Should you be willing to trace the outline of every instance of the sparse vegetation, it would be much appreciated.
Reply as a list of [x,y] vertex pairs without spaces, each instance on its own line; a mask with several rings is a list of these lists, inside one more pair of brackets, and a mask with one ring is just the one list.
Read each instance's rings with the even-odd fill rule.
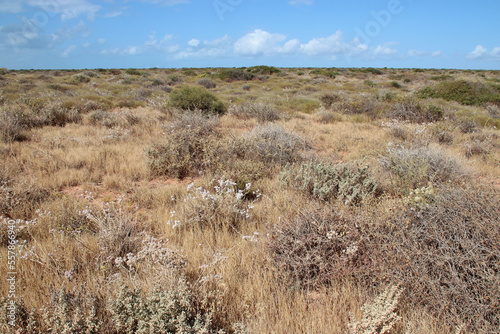
[[0,260],[0,272],[11,272],[8,262],[11,230],[15,230],[16,323],[8,324],[10,283],[4,279],[0,285],[0,333],[383,333],[497,333],[500,325],[499,308],[500,237],[499,232],[500,122],[498,72],[407,69],[276,68],[269,65],[244,68],[45,70],[0,70]]

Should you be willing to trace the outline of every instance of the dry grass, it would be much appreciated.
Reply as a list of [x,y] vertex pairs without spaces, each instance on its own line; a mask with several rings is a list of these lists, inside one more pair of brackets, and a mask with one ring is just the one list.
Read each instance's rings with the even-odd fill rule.
[[[17,327],[11,328],[2,311],[0,332],[39,333],[197,332],[256,333],[347,333],[433,333],[497,333],[499,326],[499,271],[498,198],[500,163],[497,104],[469,106],[440,99],[421,99],[415,93],[451,74],[445,70],[337,69],[334,78],[324,77],[322,70],[257,68],[222,72],[216,69],[178,70],[127,70],[3,72],[0,105],[0,272],[8,273],[9,222],[16,221],[16,283]],[[169,91],[180,83],[191,86],[205,85],[232,112],[218,117],[182,112],[168,107]],[[459,71],[452,76],[471,82],[484,82],[499,75],[495,72]],[[0,284],[0,305],[6,310],[9,285],[4,278]],[[286,184],[281,177],[288,164],[290,172]],[[390,84],[394,81],[404,83],[400,89]]]

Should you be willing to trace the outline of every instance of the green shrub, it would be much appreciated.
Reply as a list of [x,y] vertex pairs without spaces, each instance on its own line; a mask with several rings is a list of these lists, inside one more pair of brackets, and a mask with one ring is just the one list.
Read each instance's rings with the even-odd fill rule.
[[255,75],[243,69],[232,68],[228,68],[226,69],[222,69],[217,73],[218,78],[222,80],[228,81],[245,80],[243,81],[251,80],[255,78]]
[[398,89],[402,87],[402,85],[396,81],[393,81],[390,83],[391,87],[396,88]]
[[130,75],[138,75],[136,76],[142,75],[142,72],[139,70],[134,68],[130,68],[125,71],[125,72]]
[[193,86],[184,86],[175,90],[170,93],[170,106],[184,110],[189,110],[193,111],[200,110],[205,113],[214,114],[224,114],[227,110],[223,102],[219,100],[216,96],[204,88]]
[[455,81],[446,81],[430,87],[426,87],[418,92],[418,95],[423,98],[441,98],[450,101],[455,101],[465,105],[482,105],[489,102],[499,104],[500,102],[500,89],[491,85],[487,85],[477,82],[471,82],[463,80],[457,80]]
[[259,75],[263,75],[268,74],[266,75],[278,74],[282,72],[280,69],[272,66],[259,65],[261,66],[254,66],[247,69],[248,72]]
[[360,166],[358,162],[343,163],[332,165],[315,161],[311,161],[298,165],[289,166],[282,172],[282,180],[287,184],[306,193],[316,199],[329,202],[337,200],[341,200],[347,205],[355,205],[379,193],[379,189],[377,183],[371,174],[367,166]]
[[327,77],[334,79],[337,76],[335,75],[339,75],[340,73],[335,71],[332,69],[326,69],[322,68],[324,69],[317,69],[310,71],[309,75],[319,75]]
[[372,68],[366,68],[362,70],[363,72],[367,73],[376,74],[374,75],[379,75],[383,74],[383,71],[379,70],[381,69]]

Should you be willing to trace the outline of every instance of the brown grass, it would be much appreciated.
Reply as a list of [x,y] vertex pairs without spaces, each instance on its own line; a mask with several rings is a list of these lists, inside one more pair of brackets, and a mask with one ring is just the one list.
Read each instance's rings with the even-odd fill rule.
[[[382,70],[339,69],[335,79],[318,78],[310,69],[285,69],[245,83],[217,78],[218,69],[176,70],[34,71],[8,71],[2,74],[0,117],[0,273],[8,272],[9,221],[16,220],[16,266],[17,328],[8,327],[4,311],[0,317],[0,331],[25,333],[48,332],[91,332],[112,333],[134,331],[142,318],[156,331],[171,321],[153,315],[185,313],[186,317],[175,317],[179,328],[245,333],[342,333],[391,327],[390,333],[496,333],[499,327],[498,268],[499,251],[498,218],[499,160],[498,109],[495,105],[469,106],[438,99],[420,100],[414,93],[436,82],[432,77],[450,74],[446,71]],[[327,167],[361,162],[380,191],[350,205],[343,200],[329,201],[288,185],[300,182],[319,193],[330,180],[305,174],[286,185],[281,176],[287,164],[319,161]],[[171,86],[180,84],[195,85],[204,77],[211,79],[201,81],[234,112],[212,118],[177,111],[167,106]],[[469,81],[485,81],[480,72],[457,71],[452,76]],[[0,305],[6,311],[9,283],[3,278],[0,284]],[[338,184],[350,184],[348,175],[341,174]],[[395,80],[404,84],[400,89],[387,84]],[[130,327],[122,326],[123,315],[132,322]],[[120,311],[118,305],[127,305],[131,313]]]

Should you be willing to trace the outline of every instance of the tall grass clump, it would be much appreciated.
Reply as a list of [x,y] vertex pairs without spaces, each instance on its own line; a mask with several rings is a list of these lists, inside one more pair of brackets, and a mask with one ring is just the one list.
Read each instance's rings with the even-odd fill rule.
[[184,110],[195,111],[200,110],[204,113],[211,114],[224,114],[227,110],[223,102],[216,96],[203,87],[191,86],[183,86],[170,93],[170,98],[169,102],[172,107]]
[[344,163],[333,165],[316,161],[310,161],[297,165],[287,166],[282,174],[282,178],[286,184],[298,189],[313,197],[322,201],[331,201],[340,200],[346,204],[353,205],[361,203],[362,201],[374,196],[379,192],[379,188],[375,179],[371,174],[368,166],[361,166],[358,162]]
[[260,103],[254,103],[250,102],[239,105],[230,107],[230,113],[240,118],[248,118],[255,117],[259,123],[271,122],[275,121],[280,120],[281,116],[279,112],[274,108],[268,104]]
[[22,121],[18,115],[7,111],[3,107],[0,111],[0,139],[3,141],[8,143],[16,141],[22,141],[28,138],[25,133],[25,126],[23,126]]
[[190,176],[199,175],[199,173],[210,165],[210,159],[212,139],[217,136],[215,127],[218,122],[218,118],[205,116],[199,113],[178,114],[171,127],[167,129],[169,133],[164,143],[153,145],[147,152],[149,168],[152,176],[167,176],[181,179]]

